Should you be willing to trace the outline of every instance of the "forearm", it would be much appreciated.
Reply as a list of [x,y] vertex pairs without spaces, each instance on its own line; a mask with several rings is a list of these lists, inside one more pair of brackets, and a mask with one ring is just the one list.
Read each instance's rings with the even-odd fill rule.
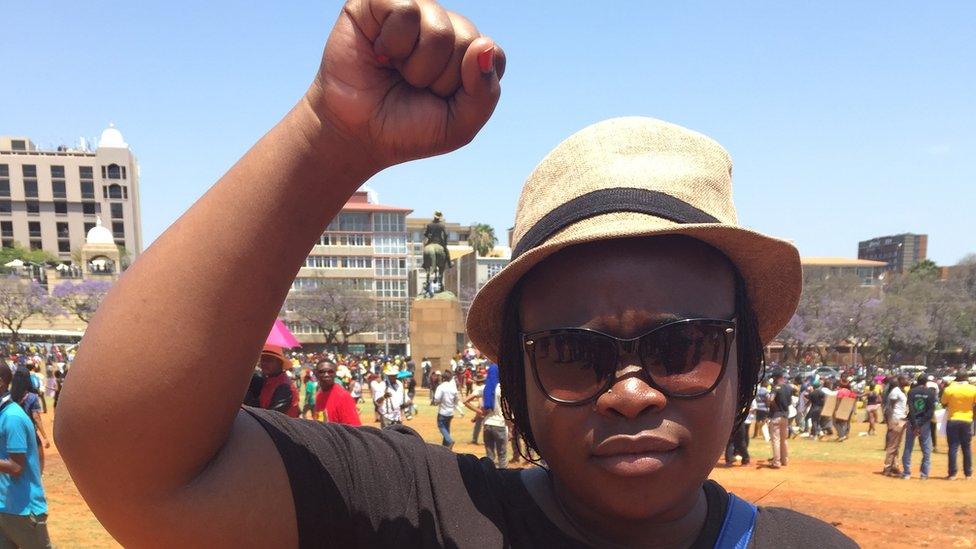
[[[80,487],[108,472],[104,455],[112,454],[113,483],[130,487],[133,493],[173,488],[191,480],[215,454],[226,439],[252,373],[259,350],[300,265],[325,226],[356,188],[375,171],[361,153],[322,127],[303,100],[138,259],[109,293],[92,322],[72,367],[72,383],[62,392],[55,434],[64,459]],[[151,374],[129,376],[134,364]]]
[[16,477],[20,475],[22,471],[22,467],[14,461],[10,459],[0,459],[0,473],[7,474]]

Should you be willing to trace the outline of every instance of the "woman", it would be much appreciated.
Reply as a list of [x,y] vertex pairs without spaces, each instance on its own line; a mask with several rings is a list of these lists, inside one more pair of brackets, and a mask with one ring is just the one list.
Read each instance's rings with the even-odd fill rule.
[[[647,119],[619,119],[591,126],[559,145],[529,177],[516,215],[514,260],[483,287],[471,305],[466,329],[475,346],[499,363],[503,410],[549,467],[509,470],[429,444],[401,424],[382,430],[292,420],[281,414],[238,407],[255,355],[312,243],[355,190],[377,171],[399,162],[454,150],[471,140],[491,114],[499,96],[505,54],[467,20],[431,2],[348,1],[331,35],[315,82],[297,106],[127,271],[92,319],[58,418],[58,445],[78,487],[103,525],[124,545],[315,546],[626,546],[711,547],[794,545],[848,546],[852,543],[828,524],[788,510],[752,507],[706,479],[750,400],[762,369],[762,345],[787,324],[801,291],[798,253],[790,244],[740,228],[731,201],[730,160],[716,142],[683,128]],[[227,381],[223,390],[183,383],[209,355],[221,358],[210,370]],[[116,381],[138,356],[155,374],[120,391]],[[221,259],[195,273],[189,259],[216,251]],[[220,310],[220,330],[213,328],[211,310]],[[208,402],[211,413],[199,414],[199,402]]]
[[881,409],[881,397],[880,388],[874,380],[870,380],[865,393],[865,397],[868,426],[868,435],[876,435],[876,425]]

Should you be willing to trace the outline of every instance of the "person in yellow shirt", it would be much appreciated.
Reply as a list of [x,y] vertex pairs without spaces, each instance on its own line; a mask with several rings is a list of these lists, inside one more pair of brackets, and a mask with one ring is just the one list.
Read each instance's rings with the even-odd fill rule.
[[960,370],[957,374],[954,382],[949,385],[942,394],[941,402],[946,407],[947,421],[946,431],[948,442],[948,480],[955,480],[957,473],[956,450],[961,447],[963,459],[963,472],[966,480],[970,480],[973,475],[971,442],[973,434],[972,428],[976,403],[976,386],[971,385],[968,381],[968,375],[964,370]]

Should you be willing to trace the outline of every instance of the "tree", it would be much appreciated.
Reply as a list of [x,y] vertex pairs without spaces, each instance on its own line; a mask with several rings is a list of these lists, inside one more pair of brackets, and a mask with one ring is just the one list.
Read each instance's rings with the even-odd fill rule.
[[340,346],[343,352],[347,350],[349,341],[353,336],[363,333],[383,330],[388,320],[368,292],[351,288],[334,282],[328,282],[313,288],[292,292],[285,301],[284,308],[286,316],[290,315],[312,326],[324,336],[326,344]]
[[493,250],[498,241],[493,229],[490,225],[482,223],[473,223],[469,234],[468,243],[475,251],[478,256],[485,257]]
[[10,332],[10,342],[15,343],[19,341],[21,328],[26,320],[35,315],[41,315],[46,317],[55,316],[61,312],[57,304],[49,298],[42,286],[33,280],[28,280],[15,276],[0,277],[0,324]]
[[935,278],[935,279],[939,278],[940,272],[939,268],[934,261],[928,259],[924,259],[912,266],[909,270],[909,274],[920,278],[931,279]]
[[100,304],[111,287],[111,283],[103,280],[86,280],[76,283],[64,282],[56,286],[51,294],[65,311],[75,316],[87,324],[91,319]]
[[58,259],[55,256],[43,249],[33,250],[25,248],[18,242],[14,242],[13,246],[0,248],[0,267],[11,261],[19,259],[25,263],[48,264],[58,263]]

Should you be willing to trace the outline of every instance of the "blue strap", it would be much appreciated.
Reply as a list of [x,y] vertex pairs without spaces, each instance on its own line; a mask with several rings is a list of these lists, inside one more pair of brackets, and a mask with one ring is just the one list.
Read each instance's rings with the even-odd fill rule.
[[757,507],[729,492],[728,505],[724,522],[721,530],[714,546],[717,549],[746,549],[751,539],[754,530],[757,513]]

